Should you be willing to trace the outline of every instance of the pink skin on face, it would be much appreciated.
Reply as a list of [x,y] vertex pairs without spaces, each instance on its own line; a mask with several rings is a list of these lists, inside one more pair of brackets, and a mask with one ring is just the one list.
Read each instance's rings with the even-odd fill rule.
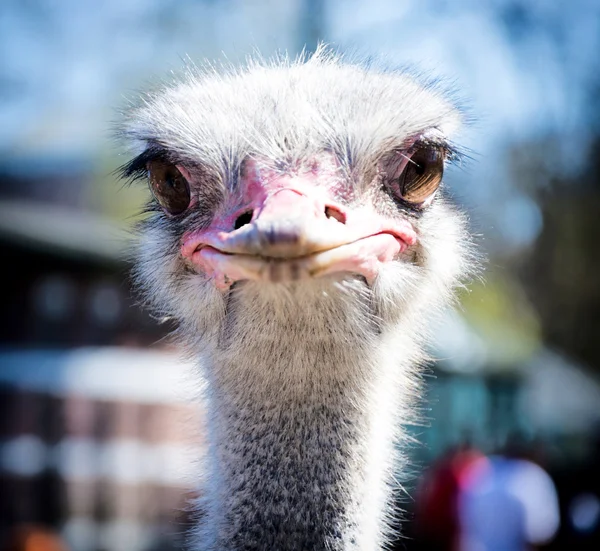
[[[182,239],[181,254],[197,271],[210,277],[219,289],[226,290],[236,281],[249,280],[275,282],[287,282],[345,272],[363,275],[370,285],[374,281],[382,264],[393,260],[417,240],[416,232],[409,221],[383,217],[370,206],[348,207],[338,202],[347,194],[333,155],[323,153],[311,166],[292,175],[284,175],[254,160],[248,161],[239,184],[241,193],[229,196],[223,208],[214,218],[209,228],[186,233]],[[236,221],[242,215],[251,215],[251,221],[235,229]]]

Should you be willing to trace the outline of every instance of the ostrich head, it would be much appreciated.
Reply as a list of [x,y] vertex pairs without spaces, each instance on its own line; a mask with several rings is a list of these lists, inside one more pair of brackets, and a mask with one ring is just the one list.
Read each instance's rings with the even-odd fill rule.
[[394,439],[403,436],[397,428],[411,417],[418,390],[418,369],[430,314],[446,302],[468,269],[468,238],[463,217],[443,198],[442,179],[445,164],[457,156],[451,140],[460,125],[460,113],[441,92],[402,73],[379,71],[351,63],[322,50],[307,60],[250,63],[243,70],[193,70],[183,81],[147,98],[128,118],[122,130],[139,153],[125,168],[125,175],[147,179],[153,196],[141,233],[136,275],[145,296],[158,311],[176,319],[187,345],[196,352],[206,381],[208,451],[202,505],[206,521],[198,531],[198,549],[378,549],[385,537],[391,475],[394,465]]

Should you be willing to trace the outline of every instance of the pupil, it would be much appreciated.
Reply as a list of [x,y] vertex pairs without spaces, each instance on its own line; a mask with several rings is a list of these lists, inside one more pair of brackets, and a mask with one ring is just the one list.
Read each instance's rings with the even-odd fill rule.
[[180,186],[179,185],[179,179],[175,177],[169,177],[166,182],[170,190],[177,192]]

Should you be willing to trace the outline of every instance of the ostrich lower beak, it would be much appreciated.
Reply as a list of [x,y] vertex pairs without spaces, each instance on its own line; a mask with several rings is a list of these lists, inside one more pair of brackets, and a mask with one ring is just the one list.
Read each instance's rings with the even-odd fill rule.
[[182,254],[196,270],[212,278],[219,289],[227,289],[235,281],[248,280],[279,283],[319,277],[336,273],[352,273],[364,276],[369,284],[373,282],[382,263],[391,261],[416,241],[416,234],[408,221],[389,221],[368,208],[348,210],[338,206],[324,206],[323,202],[292,189],[282,189],[269,196],[259,205],[251,222],[229,232],[217,227],[226,225],[223,221],[206,230],[195,232],[185,237],[182,246]]
[[285,258],[273,258],[253,255],[225,253],[210,246],[201,248],[196,254],[194,261],[204,272],[213,276],[219,287],[227,287],[233,282],[241,280],[280,282],[294,281],[344,272],[363,275],[371,284],[377,274],[380,263],[389,261],[400,254],[404,248],[399,240],[389,234],[379,234],[327,250],[299,257]]

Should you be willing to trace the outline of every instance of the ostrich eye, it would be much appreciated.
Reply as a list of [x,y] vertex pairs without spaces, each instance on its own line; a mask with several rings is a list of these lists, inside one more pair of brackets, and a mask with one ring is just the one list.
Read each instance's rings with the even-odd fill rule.
[[175,165],[163,161],[157,160],[148,162],[149,185],[153,195],[164,210],[171,215],[177,215],[182,213],[188,208],[191,199],[190,188],[188,182]]
[[399,178],[397,191],[402,199],[407,202],[415,205],[419,205],[426,201],[437,189],[440,185],[443,174],[444,164],[444,154],[439,148],[433,147],[420,147],[413,153]]

